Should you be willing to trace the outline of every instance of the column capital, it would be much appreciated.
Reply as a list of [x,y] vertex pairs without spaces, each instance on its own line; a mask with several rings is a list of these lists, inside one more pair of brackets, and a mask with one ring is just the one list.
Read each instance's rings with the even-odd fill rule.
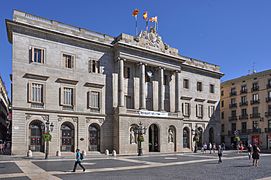
[[120,61],[121,60],[126,61],[126,59],[118,56],[116,59],[116,61]]

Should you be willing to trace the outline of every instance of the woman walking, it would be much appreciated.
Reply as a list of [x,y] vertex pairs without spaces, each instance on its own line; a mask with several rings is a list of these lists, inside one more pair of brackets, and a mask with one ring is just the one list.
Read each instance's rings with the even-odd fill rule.
[[259,152],[260,154],[260,149],[259,148],[255,143],[252,148],[253,152],[252,154],[253,162],[253,166],[254,166],[258,167],[258,163],[260,155]]

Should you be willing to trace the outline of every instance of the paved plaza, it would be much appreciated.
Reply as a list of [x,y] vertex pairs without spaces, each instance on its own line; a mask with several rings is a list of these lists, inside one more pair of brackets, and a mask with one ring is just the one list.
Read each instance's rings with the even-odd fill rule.
[[181,179],[231,179],[242,179],[246,180],[253,179],[271,179],[271,172],[270,168],[271,162],[271,154],[261,154],[260,165],[259,167],[253,167],[250,159],[249,161],[246,153],[242,153],[238,154],[232,151],[228,151],[224,153],[223,159],[223,163],[218,164],[217,154],[189,153],[165,154],[156,154],[137,157],[139,156],[119,156],[115,158],[111,156],[105,156],[89,157],[84,160],[82,164],[86,167],[86,172],[82,172],[79,166],[75,174],[72,171],[74,160],[70,158],[72,157],[59,159],[52,158],[48,160],[44,160],[40,158],[27,159],[25,158],[1,158],[0,163],[0,178],[3,179],[59,179],[74,179],[117,180],[136,180]]

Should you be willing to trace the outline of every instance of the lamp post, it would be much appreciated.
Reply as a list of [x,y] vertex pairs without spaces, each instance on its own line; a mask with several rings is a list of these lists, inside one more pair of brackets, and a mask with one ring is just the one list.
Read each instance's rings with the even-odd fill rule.
[[144,140],[144,136],[142,135],[146,134],[146,127],[143,127],[143,126],[142,122],[140,122],[138,127],[135,129],[135,133],[137,134],[138,148],[138,156],[142,156],[143,154],[142,148],[142,144],[141,144]]
[[44,124],[41,125],[43,130],[44,130],[43,138],[46,143],[45,146],[45,159],[48,159],[49,146],[49,142],[51,139],[50,131],[51,132],[52,132],[54,127],[54,125],[51,121],[51,124],[48,119],[45,124],[45,127]]

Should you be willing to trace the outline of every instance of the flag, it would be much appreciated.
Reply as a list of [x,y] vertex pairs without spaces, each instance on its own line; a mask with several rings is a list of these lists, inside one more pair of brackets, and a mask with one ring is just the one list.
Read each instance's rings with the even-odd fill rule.
[[149,21],[152,22],[157,22],[158,20],[156,15],[155,17],[153,17],[149,18]]
[[132,14],[132,16],[137,16],[139,12],[139,10],[137,9],[135,9]]
[[147,21],[148,17],[148,14],[146,10],[143,14],[143,19]]

